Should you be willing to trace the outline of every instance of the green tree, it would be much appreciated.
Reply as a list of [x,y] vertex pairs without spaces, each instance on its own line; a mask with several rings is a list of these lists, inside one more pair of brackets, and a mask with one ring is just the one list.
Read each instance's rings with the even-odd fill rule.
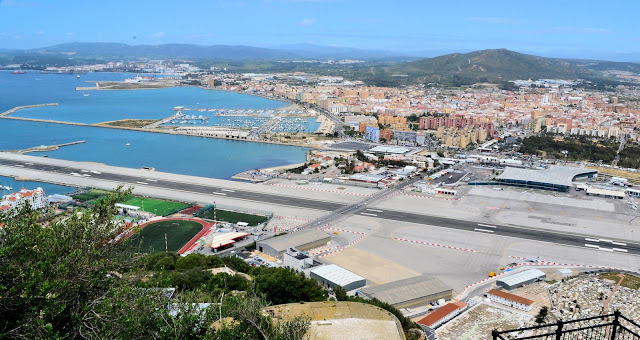
[[335,295],[337,300],[340,301],[347,301],[349,298],[345,289],[341,286],[336,286],[334,290]]
[[536,323],[541,324],[545,322],[545,319],[548,313],[548,307],[546,306],[542,306],[536,316],[535,321]]
[[302,301],[322,301],[326,299],[327,295],[326,291],[322,289],[317,281],[306,277],[302,274],[298,274],[291,269],[285,268],[263,268],[261,267],[252,272],[255,276],[255,285],[258,292],[265,294],[266,299],[274,304],[280,304],[297,302]]
[[[153,325],[157,331],[162,323],[162,313],[148,314],[136,309],[141,305],[154,310],[160,306],[157,302],[132,288],[123,281],[121,271],[134,261],[130,252],[113,240],[123,231],[114,221],[115,205],[129,193],[118,190],[98,202],[91,208],[62,220],[49,219],[28,207],[23,207],[14,217],[0,216],[0,224],[4,224],[0,241],[0,333],[9,338],[19,339],[100,338],[130,338],[128,331],[136,330],[136,336],[151,337],[151,328],[142,325]],[[123,323],[119,318],[134,310],[140,315]]]

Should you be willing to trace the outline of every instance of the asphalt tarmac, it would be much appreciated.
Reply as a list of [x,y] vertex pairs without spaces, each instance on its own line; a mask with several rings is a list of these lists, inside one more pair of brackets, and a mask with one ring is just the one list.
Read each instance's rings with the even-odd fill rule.
[[[602,239],[594,236],[564,233],[507,225],[489,224],[400,211],[376,209],[362,207],[354,212],[358,215],[394,221],[400,221],[487,234],[574,246],[591,248],[595,251],[602,251],[632,254],[640,254],[640,244],[622,240],[616,240]],[[216,194],[231,198],[331,212],[349,206],[338,203],[278,195],[242,190],[230,190],[215,186],[157,179],[152,181],[148,181],[149,175],[145,177],[106,172],[104,171],[87,173],[80,163],[69,161],[69,166],[54,165],[46,163],[39,163],[35,160],[27,162],[4,158],[0,153],[0,165],[61,174],[69,175],[69,184],[73,185],[74,176],[88,175],[92,178],[110,181],[118,183],[136,186],[143,185],[168,190],[176,190],[201,194]]]

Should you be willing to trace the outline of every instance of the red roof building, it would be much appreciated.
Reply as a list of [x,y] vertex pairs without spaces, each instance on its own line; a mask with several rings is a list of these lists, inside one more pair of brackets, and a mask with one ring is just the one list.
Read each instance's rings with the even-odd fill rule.
[[434,329],[438,327],[451,319],[457,315],[464,310],[468,306],[462,302],[456,302],[454,303],[449,303],[429,314],[422,319],[418,321],[418,323]]

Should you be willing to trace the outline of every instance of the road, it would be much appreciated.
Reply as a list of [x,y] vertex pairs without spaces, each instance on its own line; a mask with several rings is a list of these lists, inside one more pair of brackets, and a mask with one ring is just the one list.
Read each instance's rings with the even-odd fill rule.
[[349,205],[338,203],[242,190],[230,190],[226,188],[203,184],[198,184],[147,178],[138,176],[118,174],[104,171],[99,173],[89,172],[82,167],[82,163],[69,161],[69,166],[53,165],[45,162],[39,163],[36,157],[31,157],[32,161],[27,162],[5,158],[0,153],[0,166],[8,166],[45,172],[50,172],[67,175],[69,179],[69,184],[74,185],[73,177],[87,175],[95,179],[104,180],[127,185],[152,187],[167,190],[176,190],[201,194],[214,195],[259,202],[332,212],[302,227],[320,226],[340,219],[345,216],[354,215],[365,217],[427,225],[471,232],[553,243],[592,249],[596,251],[601,251],[640,255],[640,243],[634,243],[629,241],[604,239],[595,236],[557,232],[510,225],[488,224],[476,222],[402,211],[377,209],[370,207],[376,202],[392,195],[405,186],[418,179],[409,180],[394,189],[384,190],[355,204]]

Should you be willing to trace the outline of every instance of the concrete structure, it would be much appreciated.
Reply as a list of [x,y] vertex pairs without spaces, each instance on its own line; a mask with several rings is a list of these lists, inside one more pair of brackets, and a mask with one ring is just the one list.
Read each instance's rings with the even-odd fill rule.
[[283,263],[284,267],[291,268],[298,272],[302,271],[313,266],[315,261],[312,257],[294,248],[288,248],[283,256]]
[[428,327],[434,329],[445,323],[453,318],[467,308],[467,304],[463,302],[457,301],[459,302],[449,303],[445,305],[421,319],[417,323]]
[[564,269],[564,268],[562,269],[558,269],[556,270],[556,274],[558,278],[563,279],[575,276],[576,275],[573,270],[569,269]]
[[311,271],[309,276],[320,282],[323,286],[334,289],[337,286],[341,286],[347,291],[354,290],[366,286],[366,279],[335,264],[330,264],[316,268]]
[[382,301],[390,304],[397,308],[413,308],[423,306],[441,299],[449,300],[452,296],[452,289],[438,279],[427,275],[423,275],[384,284],[368,287],[360,290],[361,295],[369,299],[376,298]]
[[520,296],[506,292],[494,289],[487,292],[487,297],[492,301],[498,303],[514,308],[525,311],[531,311],[535,302]]
[[257,250],[277,258],[282,258],[285,252],[289,248],[295,248],[298,250],[302,251],[325,245],[330,241],[330,236],[326,233],[316,229],[307,229],[302,231],[258,241],[256,247]]
[[277,320],[289,321],[298,316],[303,316],[310,319],[310,326],[304,338],[308,339],[345,340],[343,339],[356,340],[374,339],[397,340],[406,339],[400,321],[392,314],[381,308],[371,305],[362,303],[342,301],[326,301],[322,302],[295,303],[265,307],[264,311]]
[[591,196],[595,196],[608,198],[619,199],[624,199],[625,197],[625,192],[620,190],[607,189],[598,187],[590,186],[585,190],[585,191],[587,195]]
[[529,270],[517,273],[497,280],[496,285],[504,288],[508,290],[512,290],[534,282],[543,281],[546,279],[546,274],[538,269],[529,269]]
[[503,173],[496,177],[497,182],[470,182],[469,185],[504,185],[566,192],[573,184],[574,179],[582,177],[594,177],[598,172],[597,170],[560,166],[551,166],[547,169],[538,170],[534,169],[526,169],[510,167],[506,167]]

